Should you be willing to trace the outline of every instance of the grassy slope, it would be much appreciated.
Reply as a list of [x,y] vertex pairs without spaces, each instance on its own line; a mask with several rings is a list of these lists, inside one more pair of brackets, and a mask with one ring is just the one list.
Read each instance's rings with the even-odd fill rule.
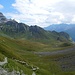
[[[29,75],[31,75],[32,71],[32,69],[30,67],[24,66],[22,64],[15,62],[12,58],[20,60],[25,61],[31,65],[33,65],[33,61],[36,62],[37,60],[36,59],[40,60],[38,59],[40,58],[30,52],[28,52],[34,48],[28,48],[28,50],[26,46],[25,48],[23,44],[20,45],[20,42],[15,41],[15,40],[3,37],[0,37],[0,56],[1,56],[0,60],[2,60],[2,57],[6,56],[7,58],[8,56],[9,63],[5,66],[10,68],[10,70],[13,69],[13,66],[16,70],[18,65],[18,68],[24,70],[24,72],[28,74]],[[45,73],[43,75],[45,74],[49,75],[49,72],[48,71],[44,69],[39,69],[42,71],[37,71],[37,75],[42,75],[42,73]],[[30,43],[30,45],[31,45],[31,44]],[[35,65],[35,64],[34,63],[34,65]]]
[[13,67],[17,70],[18,69],[19,70],[23,69],[22,70],[29,75],[31,75],[32,71],[31,67],[29,67],[25,65],[23,65],[19,63],[12,59],[12,58],[20,60],[25,61],[30,65],[38,66],[40,69],[41,70],[36,71],[37,75],[53,75],[51,74],[60,75],[60,74],[63,75],[69,75],[72,73],[66,72],[66,73],[62,71],[61,70],[60,65],[59,67],[58,62],[50,60],[54,57],[55,59],[56,56],[51,57],[47,56],[49,57],[43,57],[45,56],[42,57],[38,55],[36,55],[35,56],[34,51],[46,51],[47,50],[48,51],[60,49],[61,47],[60,48],[56,47],[54,49],[52,45],[44,44],[33,42],[32,42],[25,40],[16,40],[8,38],[1,36],[0,37],[0,60],[2,60],[5,56],[9,58],[8,59],[9,63],[3,67],[7,67],[10,68],[11,71],[13,68]]

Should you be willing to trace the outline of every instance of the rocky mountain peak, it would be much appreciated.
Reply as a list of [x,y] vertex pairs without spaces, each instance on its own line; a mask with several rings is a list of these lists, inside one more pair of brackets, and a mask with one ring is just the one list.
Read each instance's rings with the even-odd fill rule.
[[7,19],[0,11],[0,23],[6,22],[7,20]]

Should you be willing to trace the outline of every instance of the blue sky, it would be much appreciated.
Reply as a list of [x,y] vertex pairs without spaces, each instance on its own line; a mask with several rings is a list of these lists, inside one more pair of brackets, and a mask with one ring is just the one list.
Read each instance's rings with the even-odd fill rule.
[[8,18],[15,19],[16,21],[25,23],[29,25],[37,25],[43,27],[44,27],[48,26],[52,24],[67,23],[75,23],[75,0],[0,0],[0,12],[1,12]]
[[0,12],[6,13],[11,12],[15,11],[14,10],[12,6],[12,2],[13,3],[16,1],[14,0],[0,0],[0,3],[3,7],[3,9],[0,9]]

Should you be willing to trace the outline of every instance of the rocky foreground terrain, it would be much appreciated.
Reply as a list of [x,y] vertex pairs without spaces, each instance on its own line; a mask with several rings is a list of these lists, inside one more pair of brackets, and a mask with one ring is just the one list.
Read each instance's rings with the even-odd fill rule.
[[[9,71],[9,68],[7,68],[1,67],[8,63],[7,57],[6,56],[3,62],[0,62],[0,75],[28,75],[24,73],[23,70],[18,71],[20,70],[18,70],[16,71],[13,67],[13,70],[11,71]],[[36,75],[34,71],[33,72],[32,75]],[[20,60],[15,60],[18,61]],[[34,70],[34,68],[32,69]]]

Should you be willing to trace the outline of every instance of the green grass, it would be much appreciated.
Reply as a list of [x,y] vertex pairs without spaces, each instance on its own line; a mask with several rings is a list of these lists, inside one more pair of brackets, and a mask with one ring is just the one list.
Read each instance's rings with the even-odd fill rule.
[[[21,70],[21,69],[26,73],[29,75],[31,75],[32,71],[33,72],[31,68],[32,64],[34,66],[38,66],[40,69],[36,71],[36,74],[39,75],[54,75],[52,74],[59,75],[72,75],[70,74],[74,75],[75,74],[74,70],[73,72],[63,72],[61,68],[60,67],[58,62],[51,59],[55,59],[61,57],[65,56],[64,55],[50,56],[41,56],[34,54],[34,52],[47,51],[51,51],[63,49],[68,48],[69,48],[72,46],[68,47],[59,47],[60,44],[63,44],[59,42],[59,44],[57,43],[58,46],[56,48],[56,44],[46,44],[37,42],[33,42],[26,40],[15,39],[17,40],[6,37],[4,37],[0,36],[0,61],[1,61],[5,58],[3,57],[8,57],[8,62],[10,62],[2,67],[6,67],[9,68],[10,71],[14,69],[13,68],[16,70]],[[30,67],[27,66],[15,61],[14,59],[16,59],[27,62],[30,66]]]

